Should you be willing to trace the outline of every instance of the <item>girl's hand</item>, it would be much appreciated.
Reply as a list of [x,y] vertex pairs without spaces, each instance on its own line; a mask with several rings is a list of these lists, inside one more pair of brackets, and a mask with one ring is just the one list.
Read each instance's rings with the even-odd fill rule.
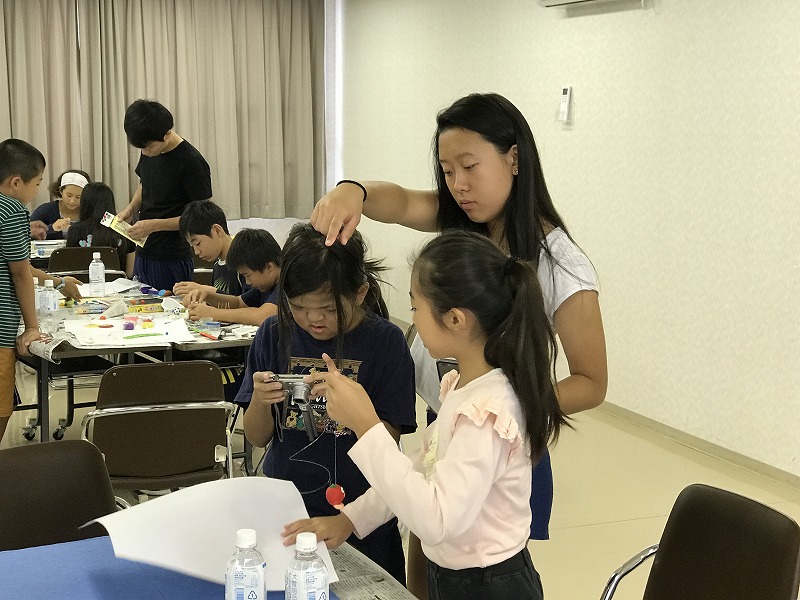
[[299,520],[284,526],[281,536],[284,538],[283,545],[288,546],[295,544],[297,533],[312,532],[316,534],[318,541],[325,541],[327,548],[335,548],[341,545],[354,531],[354,526],[344,513],[332,516],[317,517]]
[[264,405],[269,406],[283,401],[286,396],[281,382],[271,380],[273,373],[268,371],[266,372],[257,372],[253,373],[253,392],[252,399]]
[[339,423],[352,430],[359,438],[376,424],[380,423],[371,400],[362,386],[339,372],[330,356],[323,353],[322,357],[328,370],[327,372],[316,372],[306,377],[309,383],[316,382],[313,386],[311,393],[317,396],[325,396],[327,401],[326,409],[329,415]]
[[66,231],[69,227],[70,223],[70,219],[66,218],[60,218],[53,223],[52,227],[54,231]]
[[349,183],[343,183],[332,189],[318,201],[310,216],[310,223],[318,231],[326,235],[326,245],[331,246],[337,238],[345,245],[352,235],[360,221],[362,214],[364,198],[364,192],[356,185]]

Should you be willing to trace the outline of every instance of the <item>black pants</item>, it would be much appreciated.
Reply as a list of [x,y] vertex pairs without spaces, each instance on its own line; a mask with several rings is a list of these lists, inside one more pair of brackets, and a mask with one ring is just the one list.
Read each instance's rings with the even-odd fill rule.
[[543,600],[543,592],[540,578],[534,567],[528,550],[525,548],[513,557],[490,567],[455,570],[440,567],[431,561],[428,562],[428,590],[429,600],[499,600],[503,599],[524,600]]

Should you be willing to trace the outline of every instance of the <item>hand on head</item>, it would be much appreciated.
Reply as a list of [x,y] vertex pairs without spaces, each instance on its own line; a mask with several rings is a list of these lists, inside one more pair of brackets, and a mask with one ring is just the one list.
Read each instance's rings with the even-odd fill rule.
[[310,223],[318,231],[326,235],[326,245],[331,246],[338,237],[342,244],[346,244],[359,224],[362,214],[364,200],[362,190],[356,185],[344,183],[335,187],[318,201],[310,217]]

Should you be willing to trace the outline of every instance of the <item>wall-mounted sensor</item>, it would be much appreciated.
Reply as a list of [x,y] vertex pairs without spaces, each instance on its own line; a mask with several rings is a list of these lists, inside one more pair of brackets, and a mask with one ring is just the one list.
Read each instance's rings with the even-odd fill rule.
[[567,122],[571,121],[571,108],[572,90],[571,86],[564,86],[562,90],[558,115],[558,121]]

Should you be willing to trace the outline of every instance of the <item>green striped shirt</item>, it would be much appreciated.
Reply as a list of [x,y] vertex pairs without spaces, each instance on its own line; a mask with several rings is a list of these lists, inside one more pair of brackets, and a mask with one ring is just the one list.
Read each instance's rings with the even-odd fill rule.
[[16,338],[18,333],[21,313],[14,284],[11,277],[8,263],[30,259],[30,221],[29,214],[25,206],[16,199],[0,194],[0,347],[15,347]]

